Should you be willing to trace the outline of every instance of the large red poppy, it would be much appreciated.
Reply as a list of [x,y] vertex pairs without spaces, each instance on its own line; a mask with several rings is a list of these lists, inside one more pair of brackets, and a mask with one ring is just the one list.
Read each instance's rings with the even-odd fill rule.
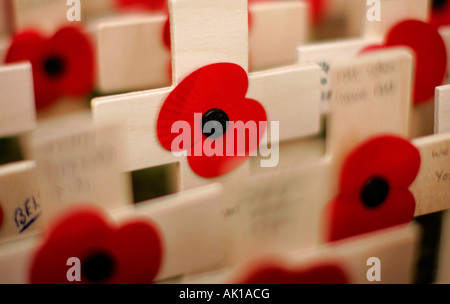
[[279,261],[274,261],[267,263],[262,263],[247,273],[244,277],[240,278],[237,284],[349,284],[350,282],[349,277],[341,266],[336,263],[328,262],[310,266],[290,267]]
[[38,110],[49,107],[60,97],[65,95],[76,97],[83,96],[90,93],[93,88],[94,80],[95,61],[93,45],[89,38],[77,27],[68,27],[60,28],[50,39],[46,37],[34,30],[26,30],[15,35],[7,52],[5,62],[9,63],[23,61],[30,61],[32,65],[36,106]]
[[405,46],[413,50],[415,57],[415,73],[413,99],[415,103],[421,103],[426,102],[434,97],[435,87],[441,85],[446,75],[447,59],[447,54],[445,44],[442,38],[435,28],[431,25],[418,20],[405,20],[393,26],[386,35],[384,44],[366,47],[363,51],[370,51],[386,47]]
[[134,9],[147,10],[152,11],[167,10],[167,0],[115,0],[116,5],[120,8],[125,9]]
[[[226,174],[244,162],[257,148],[267,126],[267,119],[265,110],[259,102],[245,97],[248,87],[248,80],[247,73],[238,65],[230,63],[217,63],[200,68],[185,78],[171,93],[165,101],[160,111],[157,123],[157,135],[161,144],[165,149],[175,152],[186,150],[188,154],[188,162],[193,171],[203,177],[215,177]],[[180,134],[171,132],[173,124],[180,121],[189,123],[191,134],[191,140],[183,146],[172,147],[172,143]],[[203,132],[203,125],[208,122],[217,125],[214,134]],[[245,132],[243,125],[256,127],[252,136]],[[217,151],[222,151],[222,157],[216,153],[212,155],[205,147],[215,147]],[[224,132],[217,134],[219,125]],[[233,135],[235,141],[225,140]],[[201,121],[194,119],[195,114],[200,117]],[[228,122],[234,122],[234,125]]]
[[[156,226],[148,221],[141,221],[137,220],[124,224],[120,227],[116,227],[108,223],[100,212],[85,208],[79,209],[59,218],[58,222],[51,228],[45,240],[34,257],[31,268],[30,279],[31,283],[126,283],[132,283],[143,284],[152,282],[160,269],[163,251],[160,234]],[[70,267],[66,265],[67,260],[73,256],[81,260],[81,282],[68,282],[67,273]]]
[[410,222],[413,218],[415,210],[415,200],[408,188],[416,178],[420,167],[420,154],[417,148],[405,139],[395,136],[388,135],[372,138],[363,143],[349,154],[342,166],[339,179],[339,194],[327,205],[327,221],[328,229],[326,238],[330,241],[334,241],[364,233]]
[[447,0],[433,0],[432,2],[431,15],[429,23],[435,27],[437,28],[441,26],[448,25],[450,25],[450,2]]

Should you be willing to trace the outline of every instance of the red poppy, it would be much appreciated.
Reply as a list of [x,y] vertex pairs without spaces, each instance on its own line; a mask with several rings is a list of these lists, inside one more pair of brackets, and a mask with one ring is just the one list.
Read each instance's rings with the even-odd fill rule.
[[236,283],[239,284],[349,284],[350,282],[348,276],[341,266],[335,263],[327,262],[313,266],[305,267],[289,267],[281,262],[272,261],[268,263],[263,263],[249,272]]
[[132,9],[147,10],[152,11],[167,10],[167,0],[115,0],[117,7],[124,9]]
[[72,283],[132,283],[143,284],[152,282],[160,269],[162,257],[162,244],[159,232],[155,225],[147,221],[141,221],[137,220],[124,224],[120,227],[113,226],[106,221],[102,214],[92,209],[80,209],[59,218],[58,222],[49,231],[44,242],[37,252],[32,262],[30,278],[31,283],[68,283],[67,272],[70,267],[66,265],[69,258],[74,257],[80,259],[81,271],[81,281]]
[[429,23],[435,27],[438,28],[439,26],[448,25],[450,24],[450,5],[449,1],[445,0],[433,0],[432,3],[431,16],[430,21]]
[[385,228],[410,222],[413,218],[415,210],[415,200],[408,188],[416,178],[420,167],[420,153],[413,145],[406,140],[395,136],[386,135],[373,138],[363,143],[349,154],[342,166],[339,181],[339,194],[330,203],[327,207],[327,221],[329,228],[327,239],[333,241]]
[[90,93],[93,87],[94,79],[94,51],[92,43],[86,35],[78,27],[64,27],[55,33],[53,37],[47,38],[34,30],[26,30],[15,35],[7,52],[5,62],[9,63],[21,61],[31,61],[33,72],[36,106],[37,110],[49,107],[60,97],[64,95],[72,96],[76,97],[85,95]]
[[405,46],[410,48],[414,51],[415,57],[415,74],[413,98],[415,103],[421,103],[426,102],[434,97],[435,87],[441,85],[446,75],[447,60],[447,56],[445,44],[442,38],[435,28],[431,25],[418,20],[407,20],[399,23],[392,27],[386,36],[384,45],[380,45],[370,46],[364,49],[363,52],[387,47],[400,46]]
[[[226,174],[241,164],[257,149],[259,142],[267,127],[267,117],[264,109],[258,101],[245,98],[248,87],[248,78],[246,72],[238,65],[230,63],[218,63],[202,67],[185,78],[171,93],[165,101],[160,111],[157,123],[157,136],[162,146],[169,151],[177,152],[184,150],[188,152],[188,162],[193,171],[202,177],[215,177]],[[182,147],[172,144],[176,138],[181,135],[171,131],[173,124],[180,121],[187,122],[190,128],[191,134],[190,142],[184,142]],[[203,126],[208,123],[215,125],[214,129],[215,133],[203,132]],[[241,125],[255,127],[252,134],[248,134]],[[209,147],[213,147],[215,151],[222,151],[217,153],[210,153]],[[234,140],[229,139],[234,136]],[[220,129],[224,132],[219,133]]]

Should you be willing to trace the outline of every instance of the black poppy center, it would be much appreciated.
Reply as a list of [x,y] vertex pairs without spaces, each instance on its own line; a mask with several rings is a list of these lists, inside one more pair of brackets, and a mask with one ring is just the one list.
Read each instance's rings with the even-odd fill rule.
[[114,259],[108,254],[104,252],[98,252],[88,256],[84,261],[82,261],[81,269],[83,277],[89,281],[94,283],[98,283],[106,280],[114,273],[116,266]]
[[373,208],[377,207],[383,203],[386,199],[389,193],[389,185],[385,179],[378,177],[370,178],[363,187],[361,191],[361,199],[364,205],[369,208]]
[[60,76],[64,73],[66,68],[65,61],[59,56],[55,55],[47,58],[44,62],[44,69],[47,75],[52,78],[56,78]]
[[439,10],[444,8],[447,4],[447,0],[433,0],[432,2],[432,6],[434,10]]
[[[202,117],[202,131],[205,136],[215,138],[219,137],[225,133],[228,126],[229,117],[223,110],[214,108],[207,111]],[[207,122],[209,124],[206,126]]]

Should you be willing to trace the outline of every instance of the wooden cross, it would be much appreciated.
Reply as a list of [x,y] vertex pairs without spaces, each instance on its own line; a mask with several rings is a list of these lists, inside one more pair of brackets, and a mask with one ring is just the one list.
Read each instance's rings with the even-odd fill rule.
[[[34,161],[26,160],[0,166],[0,207],[2,212],[0,228],[0,242],[9,239],[29,234],[38,229],[38,223],[32,224],[40,213],[40,209],[41,199],[37,183],[36,172],[36,166]],[[36,124],[36,116],[34,102],[34,97],[32,73],[32,69],[30,63],[19,63],[0,67],[0,137],[18,136],[22,140],[27,133],[35,128]],[[0,151],[2,154],[7,151]]]
[[[112,93],[168,87],[171,83],[170,51],[165,44],[164,32],[168,16],[159,12],[146,15],[127,15],[115,17],[110,17],[105,20],[101,19],[94,28],[97,43],[98,61],[99,68],[98,79],[99,89],[105,93]],[[249,70],[253,71],[295,64],[296,55],[295,48],[306,41],[308,25],[308,10],[305,3],[298,1],[282,1],[280,2],[252,3],[249,7],[249,13],[251,17],[248,45],[250,54]]]
[[[269,263],[282,266],[291,278],[295,277],[307,279],[307,273],[312,271],[317,267],[325,265],[333,265],[339,267],[350,284],[410,284],[414,282],[415,268],[417,261],[416,251],[420,240],[420,228],[414,224],[407,227],[394,227],[381,231],[374,232],[364,236],[345,240],[331,246],[322,246],[306,252],[302,251],[294,251],[268,255],[263,255],[256,259],[238,264],[233,267],[224,268],[192,274],[181,279],[181,283],[190,284],[217,284],[241,282],[256,270]],[[370,282],[367,278],[373,275],[371,268],[375,265],[374,257],[378,259],[380,266],[379,277]]]
[[[92,104],[94,120],[99,122],[108,121],[123,121],[127,132],[127,149],[128,155],[127,170],[136,170],[164,164],[181,163],[181,184],[179,188],[184,190],[215,181],[233,180],[242,175],[248,175],[248,162],[225,176],[213,179],[200,178],[189,167],[185,158],[176,158],[161,146],[156,136],[156,122],[161,106],[168,95],[181,80],[197,69],[206,65],[219,62],[230,62],[240,65],[244,70],[248,71],[248,45],[247,2],[243,0],[228,1],[226,5],[218,0],[214,1],[197,0],[193,1],[177,0],[170,2],[171,10],[171,20],[173,79],[172,87],[136,93],[93,99]],[[265,108],[269,121],[280,121],[279,142],[318,133],[319,127],[319,89],[320,68],[314,64],[305,66],[294,66],[249,74],[249,87],[246,97],[258,100]]]
[[357,39],[341,40],[334,42],[328,42],[301,46],[297,48],[297,56],[299,64],[316,63],[322,68],[321,87],[321,106],[322,104],[321,113],[329,113],[329,106],[333,91],[334,91],[330,83],[329,74],[334,62],[339,60],[350,59],[356,56],[366,47],[381,42],[377,39],[369,39],[359,38]]

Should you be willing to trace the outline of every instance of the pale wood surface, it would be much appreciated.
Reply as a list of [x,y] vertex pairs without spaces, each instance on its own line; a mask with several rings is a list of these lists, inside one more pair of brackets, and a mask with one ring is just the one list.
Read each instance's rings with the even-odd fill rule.
[[99,89],[105,93],[151,89],[170,86],[171,82],[171,67],[170,52],[163,43],[163,39],[164,25],[167,19],[167,15],[161,14],[145,16],[128,16],[120,17],[99,23],[96,31],[97,41],[98,77]]
[[[279,142],[317,134],[320,127],[320,70],[317,65],[307,65],[305,66],[294,66],[260,72],[251,73],[249,76],[249,86],[247,97],[258,100],[264,106],[266,110],[268,121],[277,121],[280,123],[279,130]],[[270,123],[267,128],[270,135]]]
[[[412,283],[414,279],[415,267],[418,259],[417,251],[421,237],[421,230],[416,224],[407,226],[398,226],[375,232],[359,237],[350,238],[329,246],[324,246],[308,251],[297,252],[293,251],[278,255],[265,255],[271,258],[282,262],[290,268],[302,270],[328,262],[334,262],[344,268],[352,284],[405,284]],[[180,283],[193,284],[217,284],[235,282],[247,274],[253,265],[249,263],[243,263],[232,267],[223,268],[187,275],[182,279]],[[367,260],[372,257],[380,258],[381,270],[381,281],[369,282],[367,278],[367,272],[372,265],[367,266]]]
[[36,233],[42,228],[42,215],[44,208],[43,194],[39,186],[39,179],[37,173],[35,161],[21,161],[1,166],[0,167],[0,203],[3,213],[3,221],[0,231],[0,242],[22,237]]
[[169,2],[171,21],[171,32],[173,67],[173,83],[177,84],[185,77],[202,66],[218,62],[230,62],[240,65],[244,70],[248,71],[248,18],[247,1],[237,0],[222,1],[218,0],[174,0]]
[[447,210],[443,215],[442,222],[441,235],[439,248],[438,261],[437,273],[436,278],[436,283],[441,284],[450,284],[450,210]]
[[329,158],[305,166],[269,174],[254,176],[246,181],[238,181],[224,189],[228,195],[224,196],[224,213],[229,233],[228,258],[231,264],[249,261],[263,254],[279,253],[291,250],[307,250],[317,246],[322,242],[323,209],[330,199],[332,194],[329,190],[330,173]]
[[[363,37],[384,37],[392,26],[401,21],[408,19],[418,19],[427,22],[430,10],[430,1],[426,0],[380,0],[381,10],[380,21],[369,21],[364,14],[364,30]],[[366,6],[366,11],[372,7],[370,6]]]
[[330,100],[333,93],[333,89],[330,83],[329,74],[334,62],[336,61],[350,59],[357,56],[361,51],[361,50],[370,45],[377,44],[381,41],[380,40],[374,39],[351,39],[347,40],[341,40],[301,46],[297,48],[297,61],[301,64],[314,63],[318,64],[321,68],[321,113],[328,113]]
[[434,109],[435,107],[434,118],[434,130],[436,134],[438,134],[450,132],[450,85],[436,87],[435,94],[435,102]]
[[20,63],[8,65],[0,66],[0,137],[16,135],[22,133],[32,130],[36,124],[36,114],[34,96],[33,80],[31,64],[27,63]]
[[308,7],[304,2],[298,1],[278,1],[273,2],[249,3],[249,11],[251,15],[251,25],[249,35],[249,43],[250,59],[249,66],[251,71],[261,70],[281,66],[294,64],[296,60],[296,54],[295,49],[299,46],[305,43],[308,39]]
[[[331,114],[327,136],[327,151],[336,158],[336,164],[339,164],[348,152],[363,140],[375,135],[386,133],[407,137],[408,133],[410,106],[411,108],[412,57],[410,52],[402,48],[388,50],[364,54],[352,60],[334,64],[331,74],[332,86],[336,87],[331,104]],[[381,92],[379,88],[385,88]]]
[[77,114],[39,124],[31,139],[28,154],[37,161],[37,168],[40,179],[40,188],[46,210],[43,216],[46,223],[70,205],[82,203],[89,203],[109,209],[117,208],[131,203],[130,181],[128,175],[124,174],[121,125],[94,125],[89,114]]
[[68,8],[66,0],[9,0],[13,3],[11,4],[14,18],[14,30],[19,31],[31,27],[36,28],[50,34],[57,30],[61,25],[68,24],[69,22],[66,17]]

